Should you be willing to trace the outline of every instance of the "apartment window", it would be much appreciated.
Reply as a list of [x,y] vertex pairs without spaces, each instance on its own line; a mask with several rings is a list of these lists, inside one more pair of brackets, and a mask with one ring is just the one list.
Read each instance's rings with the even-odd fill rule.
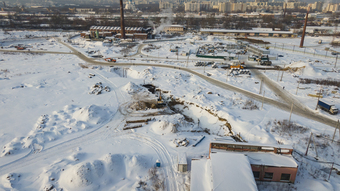
[[290,174],[281,174],[281,179],[279,180],[284,181],[289,181],[290,179]]
[[258,171],[253,171],[254,178],[257,179],[259,178],[260,174],[260,172]]
[[271,180],[273,177],[273,173],[267,172],[265,172],[264,176],[264,180],[265,179]]

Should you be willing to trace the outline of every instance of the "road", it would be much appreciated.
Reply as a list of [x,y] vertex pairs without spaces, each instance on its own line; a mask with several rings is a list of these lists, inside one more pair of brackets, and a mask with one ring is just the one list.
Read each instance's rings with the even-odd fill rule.
[[[182,70],[190,73],[200,77],[210,83],[221,88],[240,93],[246,96],[251,98],[271,105],[290,112],[292,103],[294,104],[293,113],[325,124],[331,126],[336,127],[337,121],[327,116],[318,113],[304,106],[296,99],[286,91],[284,91],[268,78],[263,75],[265,80],[266,85],[274,92],[286,102],[286,103],[265,97],[261,95],[251,92],[212,78],[188,68],[176,66],[158,64],[142,63],[113,63],[97,61],[87,57],[68,44],[61,41],[58,41],[73,51],[78,57],[86,62],[96,65],[121,66],[133,65],[142,66],[147,66],[160,67],[172,69]],[[262,75],[256,70],[252,70],[258,76]]]
[[1,49],[0,48],[0,52],[12,52],[27,53],[31,53],[46,54],[75,54],[72,52],[65,52],[49,51],[33,51],[29,50],[31,51],[27,50],[11,50],[5,49],[7,50]]

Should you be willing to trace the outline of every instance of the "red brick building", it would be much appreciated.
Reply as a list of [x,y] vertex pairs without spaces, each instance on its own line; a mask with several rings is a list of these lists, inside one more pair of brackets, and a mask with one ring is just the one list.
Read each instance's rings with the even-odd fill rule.
[[294,183],[297,174],[298,166],[295,160],[292,156],[293,148],[286,146],[277,145],[277,146],[270,145],[252,144],[248,143],[232,142],[214,141],[210,143],[209,153],[222,152],[234,152],[241,153],[247,156],[252,169],[255,180],[264,181],[270,181],[281,182]]

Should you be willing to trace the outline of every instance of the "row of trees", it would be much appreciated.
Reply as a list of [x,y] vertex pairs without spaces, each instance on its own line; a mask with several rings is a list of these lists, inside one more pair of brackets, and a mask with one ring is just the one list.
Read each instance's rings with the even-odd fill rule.
[[[289,15],[284,18],[280,17],[266,16],[260,16],[252,18],[245,18],[226,14],[224,17],[215,17],[213,13],[204,17],[194,17],[194,15],[186,15],[182,13],[178,13],[171,21],[170,23],[184,25],[188,29],[197,30],[201,28],[214,28],[237,29],[249,29],[258,27],[275,28],[279,28],[283,30],[291,28],[300,28],[303,24],[303,18],[297,18]],[[9,28],[39,28],[62,29],[87,30],[93,25],[110,26],[120,26],[120,17],[113,18],[108,14],[100,17],[96,16],[81,18],[73,15],[59,14],[50,14],[43,16],[34,14],[29,16],[22,14],[4,16],[0,16],[0,19],[6,19],[11,22],[5,26]],[[137,14],[126,16],[125,21],[126,26],[147,28],[148,27],[159,26],[165,18],[158,17],[144,18]]]

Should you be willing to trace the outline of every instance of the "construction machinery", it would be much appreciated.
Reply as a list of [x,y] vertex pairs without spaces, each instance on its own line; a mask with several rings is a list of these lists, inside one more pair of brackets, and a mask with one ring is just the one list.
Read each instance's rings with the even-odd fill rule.
[[161,91],[159,91],[159,98],[157,100],[157,105],[160,106],[165,106],[166,105],[163,100],[161,95]]
[[116,59],[112,58],[105,58],[104,60],[108,62],[116,62]]

